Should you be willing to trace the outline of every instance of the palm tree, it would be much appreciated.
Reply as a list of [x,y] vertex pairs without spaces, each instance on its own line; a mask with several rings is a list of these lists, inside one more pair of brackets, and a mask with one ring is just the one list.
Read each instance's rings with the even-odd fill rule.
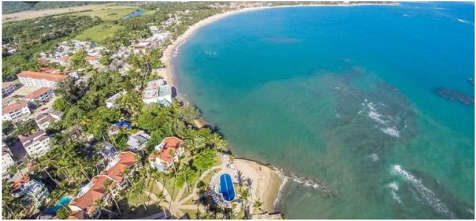
[[263,202],[259,199],[255,200],[255,201],[253,205],[253,207],[257,208],[260,212],[264,211],[262,209]]
[[107,179],[104,185],[106,192],[106,196],[110,197],[114,203],[118,212],[119,212],[119,216],[121,213],[121,211],[119,206],[112,191],[112,183],[113,181],[108,179],[108,181]]

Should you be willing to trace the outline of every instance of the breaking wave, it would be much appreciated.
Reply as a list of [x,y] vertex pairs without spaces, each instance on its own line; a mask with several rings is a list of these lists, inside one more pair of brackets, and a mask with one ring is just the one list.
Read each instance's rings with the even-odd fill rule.
[[400,135],[400,134],[396,127],[389,127],[385,128],[381,128],[381,131],[386,134],[391,136],[396,137],[398,138]]
[[392,173],[400,176],[406,180],[416,189],[418,194],[433,208],[438,212],[440,213],[449,215],[450,217],[454,217],[453,213],[452,213],[446,205],[439,199],[438,198],[434,192],[425,186],[423,184],[421,180],[420,180],[397,164],[392,166]]
[[394,182],[390,183],[386,186],[390,189],[390,192],[392,196],[392,197],[397,203],[402,204],[403,204],[401,198],[398,196],[397,191],[399,190],[399,186],[398,183]]
[[[383,133],[393,137],[400,137],[400,131],[394,126],[389,126],[393,119],[389,116],[386,116],[378,112],[376,106],[373,102],[371,102],[366,99],[363,100],[365,101],[361,103],[363,107],[364,105],[364,110],[361,110],[357,113],[360,114],[364,111],[368,111],[367,116],[375,122],[379,124],[385,126],[380,128],[380,129]],[[386,105],[382,104],[380,104],[384,106]]]

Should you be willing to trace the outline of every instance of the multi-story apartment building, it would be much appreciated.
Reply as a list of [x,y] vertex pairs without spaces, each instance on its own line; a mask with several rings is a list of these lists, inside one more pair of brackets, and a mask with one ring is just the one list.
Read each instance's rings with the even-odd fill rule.
[[49,151],[50,147],[50,139],[43,130],[40,130],[28,136],[24,136],[20,135],[19,139],[25,150],[30,157],[35,158],[42,156]]
[[20,101],[18,102],[4,106],[2,109],[2,120],[5,121],[17,121],[25,116],[29,115],[31,113],[27,102],[25,101]]

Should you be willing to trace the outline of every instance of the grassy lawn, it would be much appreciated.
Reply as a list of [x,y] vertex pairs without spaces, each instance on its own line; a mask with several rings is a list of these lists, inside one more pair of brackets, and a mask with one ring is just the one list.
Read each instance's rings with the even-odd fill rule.
[[82,12],[74,13],[74,15],[81,15],[92,16],[92,17],[96,16],[100,18],[105,21],[112,21],[117,20],[121,18],[131,12],[137,9],[139,9],[138,8],[130,6],[107,6],[100,9],[98,9],[91,11]]
[[151,199],[146,195],[145,191],[147,191],[157,195],[158,196],[159,196],[161,192],[158,187],[155,183],[157,181],[152,180],[148,186],[144,186],[143,191],[138,194],[131,193],[133,192],[131,191],[127,192],[126,196],[128,200],[128,204],[132,206],[138,207],[146,202],[148,202],[153,199]]
[[113,36],[115,32],[119,30],[121,28],[119,25],[115,25],[109,22],[107,22],[92,27],[84,31],[80,34],[75,37],[75,39],[83,41],[90,40],[98,42],[100,42],[108,37]]
[[213,176],[214,175],[220,171],[222,169],[214,169],[205,176],[202,181],[208,186],[210,183],[211,179]]

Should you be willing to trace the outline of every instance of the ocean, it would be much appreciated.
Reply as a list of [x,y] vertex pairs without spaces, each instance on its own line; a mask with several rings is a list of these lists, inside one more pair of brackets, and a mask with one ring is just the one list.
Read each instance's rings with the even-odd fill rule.
[[397,6],[374,5],[347,7],[294,7],[257,10],[232,15],[201,28],[179,48],[173,60],[178,93],[200,108],[206,120],[221,130],[235,155],[263,162],[270,163],[291,173],[317,180],[337,194],[332,196],[295,182],[290,182],[284,189],[277,209],[287,218],[474,218],[474,106],[471,102],[474,98],[474,35],[474,4],[470,2],[431,2],[427,3],[401,3]]

